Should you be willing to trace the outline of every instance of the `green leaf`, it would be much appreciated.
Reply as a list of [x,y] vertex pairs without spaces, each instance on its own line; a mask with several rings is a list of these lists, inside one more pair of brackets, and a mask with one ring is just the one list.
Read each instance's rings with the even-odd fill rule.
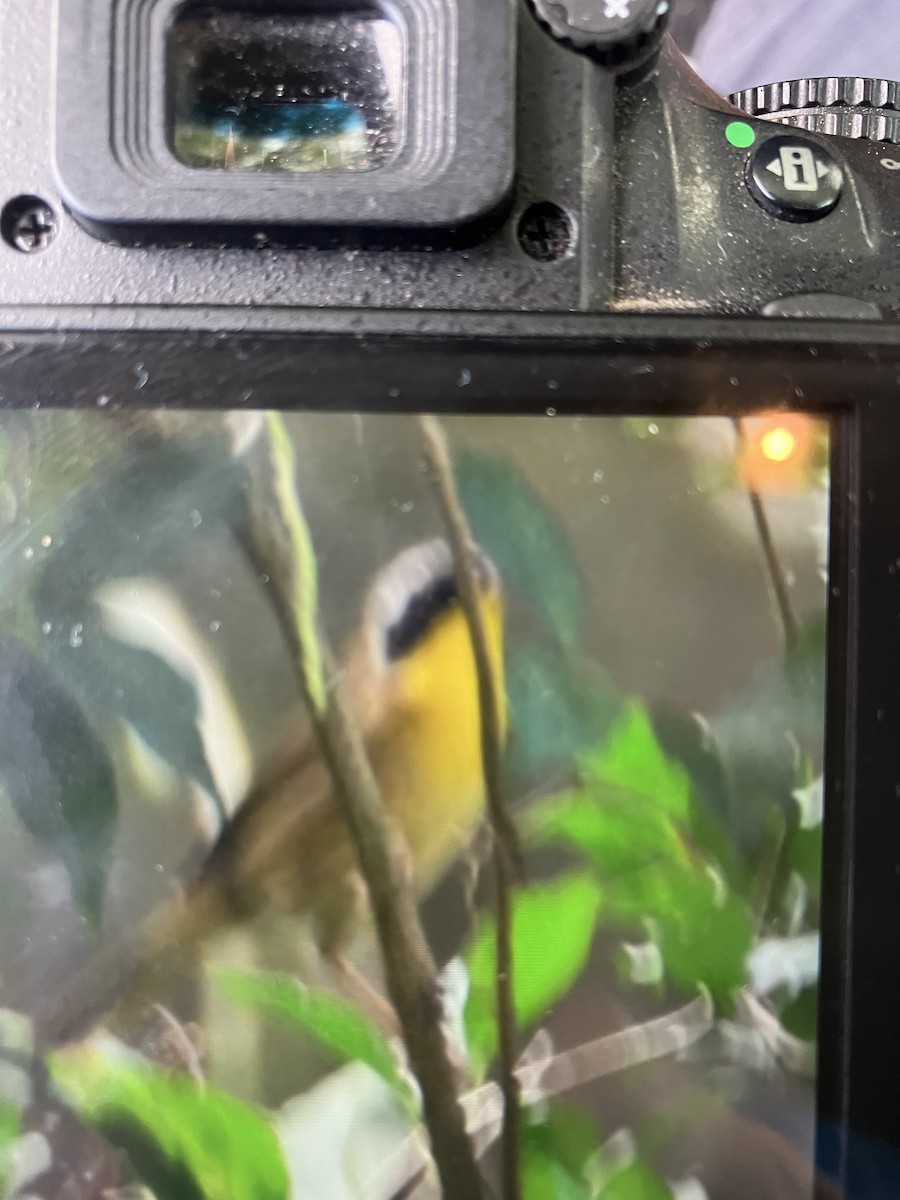
[[579,656],[569,655],[556,648],[526,644],[517,646],[507,663],[506,680],[512,715],[510,737],[505,759],[516,780],[527,788],[536,779],[561,770],[570,771],[572,762],[596,744],[605,734],[621,707],[621,697],[613,682],[603,669]]
[[659,745],[648,714],[640,704],[630,701],[610,730],[600,750],[581,759],[582,775],[585,785],[600,784],[612,785],[653,800],[667,814],[678,820],[687,821],[691,812],[691,787],[688,775],[680,765],[667,757]]
[[580,643],[586,619],[586,596],[574,553],[562,521],[524,476],[509,462],[470,450],[463,450],[457,455],[456,473],[463,502],[478,541],[492,557],[508,589],[529,605],[543,626],[565,647],[572,649]]
[[[519,891],[514,898],[513,953],[516,1018],[519,1025],[526,1025],[542,1017],[579,977],[589,955],[601,898],[600,888],[589,875],[575,873]],[[492,918],[484,919],[466,959],[471,983],[465,1014],[466,1033],[473,1073],[481,1076],[497,1050],[495,994],[496,988],[496,924]]]
[[720,811],[716,814],[741,858],[755,860],[762,844],[766,841],[773,806],[786,815],[796,813],[798,806],[793,794],[799,785],[804,786],[809,779],[798,780],[798,746],[802,757],[809,755],[818,765],[821,755],[826,689],[826,649],[824,617],[817,615],[804,624],[796,641],[785,654],[763,664],[746,687],[730,701],[725,711],[710,718],[710,734],[723,764],[727,785]]
[[659,949],[667,979],[691,993],[702,987],[708,990],[719,1005],[729,1007],[734,992],[746,982],[746,963],[755,932],[747,903],[728,889],[723,878],[709,865],[699,861],[686,866],[665,862],[613,879],[603,886],[604,913],[611,922],[639,927]]
[[13,1140],[18,1136],[21,1123],[21,1114],[16,1106],[4,1100],[0,1100],[0,1153]]
[[538,1147],[526,1143],[522,1157],[522,1179],[524,1200],[591,1200],[590,1192],[586,1184],[573,1177],[559,1161]]
[[600,1200],[672,1200],[672,1193],[665,1181],[655,1173],[649,1165],[639,1160],[615,1173],[599,1193]]
[[244,1007],[276,1017],[299,1032],[313,1037],[318,1043],[345,1060],[364,1062],[387,1083],[413,1115],[416,1105],[409,1087],[399,1074],[396,1058],[388,1042],[372,1021],[358,1008],[327,992],[306,987],[289,975],[244,971],[219,966],[213,970],[214,978],[225,994]]
[[781,1024],[790,1034],[804,1041],[815,1043],[818,1033],[818,986],[813,986],[802,991],[796,998],[789,1002],[780,1014]]
[[19,1135],[21,1127],[21,1115],[17,1107],[4,1100],[0,1100],[0,1196],[6,1196],[8,1184],[13,1171],[12,1154],[12,1148]]
[[751,865],[735,856],[734,848],[722,823],[724,799],[728,792],[729,780],[717,746],[709,736],[706,722],[695,715],[661,704],[649,709],[657,742],[668,759],[681,765],[690,780],[692,799],[690,826],[690,838],[693,845],[722,868],[733,885],[746,891]]
[[9,634],[0,636],[0,669],[8,686],[0,726],[0,785],[28,832],[64,863],[80,910],[95,925],[99,925],[117,818],[117,796],[114,770],[107,751],[87,721],[76,699],[24,643]]
[[694,843],[695,820],[706,820],[693,803],[689,778],[681,766],[671,761],[660,748],[646,713],[637,704],[629,704],[610,732],[602,748],[583,761],[583,783],[580,789],[539,803],[523,816],[523,832],[532,842],[569,845],[585,854],[603,883],[603,922],[638,929],[641,940],[648,934],[660,952],[666,979],[690,991],[705,986],[721,1006],[728,1004],[734,991],[744,983],[753,930],[747,903],[730,888],[715,859],[706,858]]
[[587,854],[604,879],[639,870],[664,859],[687,863],[687,850],[669,815],[653,801],[615,786],[596,786],[589,791],[578,791],[550,798],[541,802],[524,814],[521,822],[523,834],[531,842],[569,845]]
[[127,1152],[143,1181],[162,1197],[178,1196],[180,1200],[286,1200],[290,1185],[276,1132],[262,1114],[226,1094],[182,1075],[172,1075],[139,1059],[113,1054],[92,1045],[55,1055],[51,1062],[52,1075],[76,1110],[114,1144]]
[[668,976],[677,984],[688,990],[706,987],[720,1006],[727,1006],[733,994],[746,981],[746,960],[753,942],[754,930],[748,907],[738,896],[723,890],[721,881],[704,872],[674,877],[669,906],[662,906],[655,917],[659,946]]
[[821,825],[812,831],[795,830],[791,839],[789,849],[789,859],[791,868],[798,873],[808,887],[813,906],[817,909],[821,891],[823,852],[823,826]]
[[557,1099],[550,1104],[545,1118],[538,1123],[525,1125],[523,1129],[523,1187],[525,1200],[542,1200],[547,1197],[563,1200],[587,1200],[592,1195],[585,1172],[601,1141],[600,1132],[591,1114]]

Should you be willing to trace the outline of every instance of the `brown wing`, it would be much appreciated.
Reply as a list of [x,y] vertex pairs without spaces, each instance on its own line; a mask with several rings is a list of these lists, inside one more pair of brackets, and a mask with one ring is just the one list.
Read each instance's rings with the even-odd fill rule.
[[[259,781],[217,841],[188,897],[188,908],[196,898],[213,891],[220,895],[224,919],[244,920],[273,905],[303,910],[309,889],[301,879],[316,842],[321,843],[325,832],[334,822],[336,814],[330,777],[312,737],[284,755]],[[293,876],[296,896],[292,904],[286,891]]]
[[[346,888],[359,889],[356,859],[335,797],[331,776],[321,756],[314,734],[289,742],[264,773],[214,847],[187,899],[183,934],[194,938],[206,936],[217,923],[250,919],[269,909],[316,915],[322,929],[336,925],[331,909],[349,906]],[[377,727],[370,719],[367,747],[376,774],[380,774],[379,765],[389,751],[394,720],[383,711]]]

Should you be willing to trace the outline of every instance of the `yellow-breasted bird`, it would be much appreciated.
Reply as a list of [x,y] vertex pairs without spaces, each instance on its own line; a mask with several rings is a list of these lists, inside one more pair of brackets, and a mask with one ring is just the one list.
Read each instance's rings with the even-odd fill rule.
[[[383,802],[407,848],[412,884],[419,895],[427,894],[470,841],[482,819],[485,806],[478,683],[468,627],[457,595],[452,554],[445,540],[436,539],[403,550],[373,579],[364,602],[360,623],[347,648],[338,685],[349,708],[362,729]],[[214,847],[182,902],[150,917],[127,948],[110,948],[37,1023],[43,1044],[57,1044],[81,1035],[169,953],[190,951],[216,932],[274,910],[309,917],[320,952],[346,975],[341,951],[367,917],[365,890],[333,791],[331,778],[314,735],[294,730],[271,768],[258,781]],[[498,571],[480,550],[474,555],[482,600],[482,614],[496,678],[503,681],[503,602]]]

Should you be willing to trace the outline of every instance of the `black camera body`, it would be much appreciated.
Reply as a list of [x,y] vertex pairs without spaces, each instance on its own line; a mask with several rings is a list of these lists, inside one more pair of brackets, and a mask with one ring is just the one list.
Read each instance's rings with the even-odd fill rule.
[[530,9],[511,0],[247,1],[206,6],[163,0],[33,0],[4,7],[0,38],[0,410],[68,409],[113,418],[146,436],[145,411],[204,410],[572,417],[741,417],[783,411],[828,424],[830,465],[825,803],[817,1089],[818,1165],[854,1200],[895,1197],[900,1189],[897,1081],[900,1076],[900,894],[898,888],[900,724],[900,476],[895,468],[900,437],[900,86],[886,81],[822,79],[758,88],[737,106],[709,91],[665,34],[668,0],[535,0]]
[[[390,130],[370,128],[364,169],[333,170],[200,169],[177,157],[179,86],[221,107],[223,86],[242,96],[273,86],[265,76],[216,82],[217,59],[233,39],[265,43],[265,6],[244,4],[218,34],[186,12],[174,25],[195,39],[179,58],[169,26],[184,6],[83,1],[55,6],[9,10],[0,49],[4,95],[0,174],[5,182],[0,305],[14,310],[166,308],[171,315],[204,306],[276,309],[687,313],[803,315],[810,295],[830,297],[822,314],[876,317],[896,309],[900,169],[888,139],[896,134],[897,88],[864,81],[812,81],[805,87],[759,90],[746,104],[807,126],[793,131],[738,111],[704,87],[670,43],[659,57],[666,5],[595,6],[597,32],[580,35],[582,53],[511,0],[395,5],[387,22],[371,7],[351,10],[362,38],[329,59],[314,30],[338,9],[317,5],[291,44],[277,28],[270,38],[290,46],[295,72],[318,62],[318,93],[359,96],[358,111],[372,107],[371,56],[392,55],[383,89],[395,88]],[[398,45],[382,50],[364,31],[393,23]],[[307,5],[276,6],[288,30]],[[838,129],[865,137],[824,136]]]

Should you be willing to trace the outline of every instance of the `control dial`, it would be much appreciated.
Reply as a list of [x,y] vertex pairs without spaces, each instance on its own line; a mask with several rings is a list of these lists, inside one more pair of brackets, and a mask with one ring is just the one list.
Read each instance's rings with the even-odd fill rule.
[[586,55],[603,66],[619,73],[630,73],[647,64],[660,49],[671,10],[670,0],[528,0],[538,23],[556,40],[571,50]]
[[764,118],[820,134],[864,139],[900,145],[900,83],[879,79],[819,77],[766,85],[742,91],[731,96],[730,101],[751,116]]

